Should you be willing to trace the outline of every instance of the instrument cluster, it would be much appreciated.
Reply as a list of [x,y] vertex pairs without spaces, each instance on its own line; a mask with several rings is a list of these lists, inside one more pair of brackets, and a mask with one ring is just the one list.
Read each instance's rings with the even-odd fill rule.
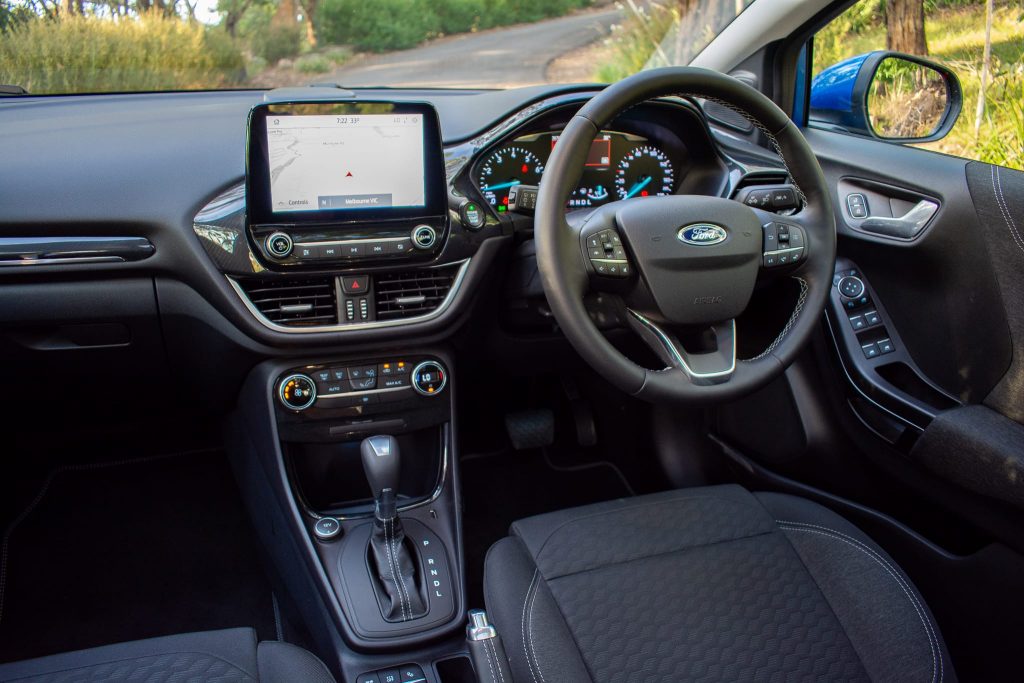
[[[598,206],[611,201],[636,197],[674,194],[680,183],[684,160],[679,150],[672,151],[645,136],[622,131],[602,131],[593,139],[581,181],[568,198],[567,209]],[[483,198],[499,213],[508,211],[509,190],[516,185],[538,185],[549,157],[560,136],[559,131],[546,131],[521,135],[484,155],[475,166],[474,180]]]

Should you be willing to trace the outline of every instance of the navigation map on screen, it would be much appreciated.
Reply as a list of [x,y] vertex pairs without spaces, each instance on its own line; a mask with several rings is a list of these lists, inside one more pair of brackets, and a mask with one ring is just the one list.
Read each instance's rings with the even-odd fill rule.
[[268,116],[266,121],[271,198],[271,211],[278,212],[359,209],[377,209],[391,207],[425,207],[424,147],[423,114],[405,114]]

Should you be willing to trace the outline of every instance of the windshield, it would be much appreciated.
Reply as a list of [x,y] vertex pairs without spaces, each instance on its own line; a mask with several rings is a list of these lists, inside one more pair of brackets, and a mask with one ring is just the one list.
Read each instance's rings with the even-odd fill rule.
[[503,88],[550,83],[610,82],[649,67],[687,64],[754,0],[376,0],[0,0],[0,89],[5,93],[47,94],[276,87],[330,82],[345,87],[414,87]]

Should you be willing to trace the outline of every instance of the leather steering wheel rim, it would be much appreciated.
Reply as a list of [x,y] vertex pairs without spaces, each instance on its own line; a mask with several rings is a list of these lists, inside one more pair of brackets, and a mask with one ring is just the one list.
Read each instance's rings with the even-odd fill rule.
[[[726,401],[753,392],[778,376],[789,366],[809,339],[823,311],[832,282],[835,261],[836,229],[830,194],[823,172],[806,140],[788,116],[767,97],[738,80],[715,71],[691,67],[668,67],[639,73],[606,88],[586,103],[565,127],[547,163],[540,186],[535,219],[535,237],[538,267],[550,309],[570,343],[599,374],[627,393],[649,401]],[[766,350],[755,358],[736,362],[726,382],[701,384],[679,367],[652,370],[639,366],[616,349],[598,329],[585,308],[583,298],[590,286],[590,275],[580,247],[579,233],[568,226],[565,210],[567,197],[579,181],[592,139],[621,113],[642,102],[670,95],[708,99],[730,107],[755,124],[771,142],[789,172],[804,206],[794,218],[806,230],[806,259],[793,274],[801,283],[801,298],[782,332]],[[772,215],[755,211],[762,222]]]

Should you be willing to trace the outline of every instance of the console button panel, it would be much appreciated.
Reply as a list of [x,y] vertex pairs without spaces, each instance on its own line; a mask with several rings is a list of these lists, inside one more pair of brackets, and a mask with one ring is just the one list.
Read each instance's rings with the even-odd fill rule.
[[774,221],[763,225],[763,251],[762,262],[764,267],[771,268],[793,265],[806,259],[807,245],[806,235],[802,228],[796,225],[779,221]]
[[633,269],[627,255],[620,235],[613,229],[605,229],[585,237],[585,246],[587,258],[595,274],[599,276],[613,278],[626,278],[632,275]]

